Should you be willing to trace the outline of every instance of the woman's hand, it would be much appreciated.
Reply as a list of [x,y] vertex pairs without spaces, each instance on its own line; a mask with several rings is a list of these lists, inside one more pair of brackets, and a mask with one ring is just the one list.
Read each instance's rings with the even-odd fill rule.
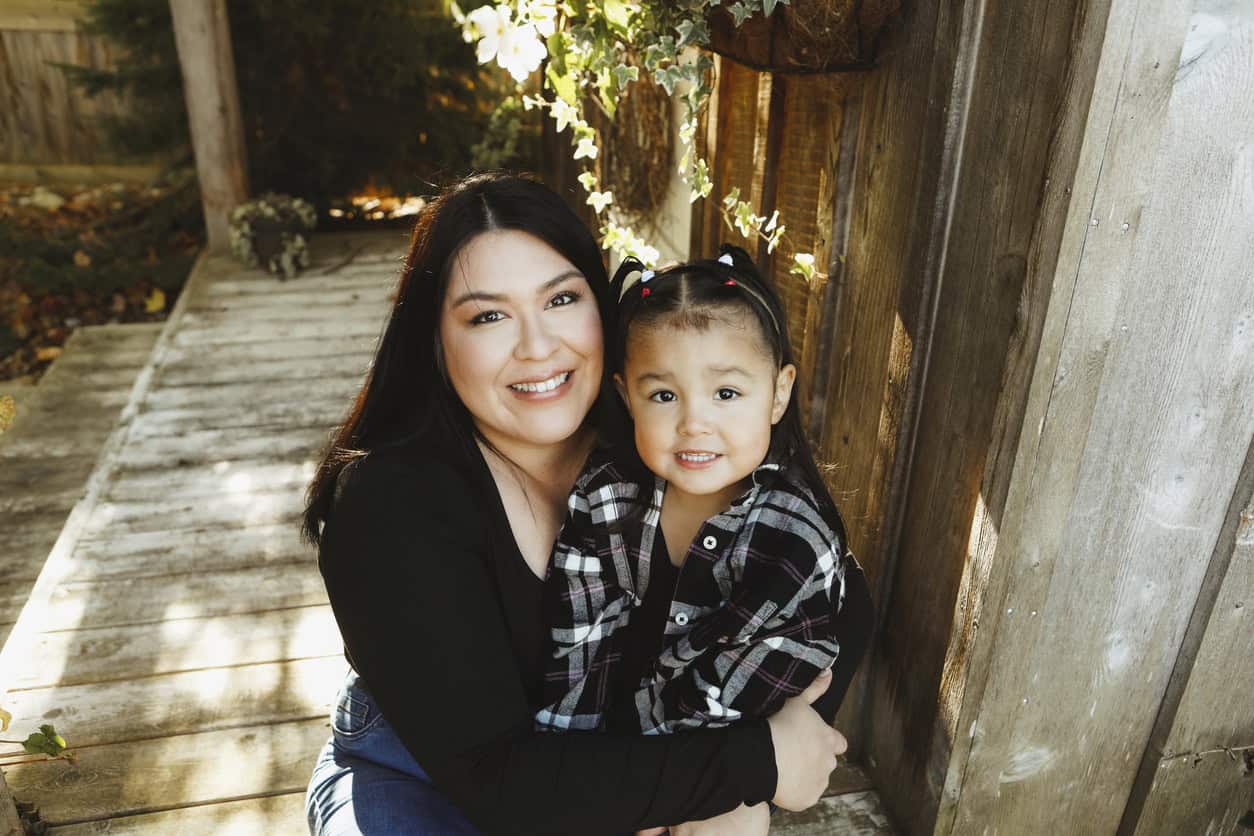
[[781,709],[768,720],[774,747],[778,777],[774,803],[784,809],[792,811],[804,810],[816,803],[828,786],[829,776],[837,764],[837,757],[848,749],[845,737],[828,725],[811,706],[831,685],[831,671],[825,671],[802,693],[786,701]]

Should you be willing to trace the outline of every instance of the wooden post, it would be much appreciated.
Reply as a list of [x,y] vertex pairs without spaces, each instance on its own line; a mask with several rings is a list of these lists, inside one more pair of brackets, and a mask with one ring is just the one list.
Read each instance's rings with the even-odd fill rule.
[[228,234],[229,214],[234,207],[246,199],[248,191],[245,146],[225,0],[170,0],[176,39],[208,238],[208,249],[212,252],[225,251],[229,245]]

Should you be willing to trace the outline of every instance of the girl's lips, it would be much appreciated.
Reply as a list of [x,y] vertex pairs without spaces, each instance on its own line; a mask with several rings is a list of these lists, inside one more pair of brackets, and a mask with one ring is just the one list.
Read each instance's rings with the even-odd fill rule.
[[[512,384],[506,387],[512,395],[520,400],[529,402],[554,400],[563,397],[569,390],[575,373],[571,370],[557,374],[555,378],[565,374],[565,379],[554,388],[541,391],[529,391],[517,389]],[[531,383],[531,380],[524,383]]]
[[[681,468],[692,470],[701,470],[706,469],[714,465],[718,460],[722,458],[722,454],[698,453],[694,451],[684,451],[674,454],[675,460]],[[701,458],[689,458],[685,456],[698,456]]]

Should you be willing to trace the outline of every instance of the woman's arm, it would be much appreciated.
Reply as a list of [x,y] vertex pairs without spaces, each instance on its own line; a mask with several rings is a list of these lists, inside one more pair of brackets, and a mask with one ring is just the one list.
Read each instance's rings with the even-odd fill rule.
[[764,721],[668,738],[533,733],[532,715],[509,641],[502,603],[484,557],[488,548],[482,513],[464,479],[448,465],[434,464],[422,470],[372,455],[351,469],[324,532],[319,561],[349,655],[396,732],[442,791],[484,832],[597,832],[708,818],[745,803],[757,803],[775,795],[776,764],[770,729]]

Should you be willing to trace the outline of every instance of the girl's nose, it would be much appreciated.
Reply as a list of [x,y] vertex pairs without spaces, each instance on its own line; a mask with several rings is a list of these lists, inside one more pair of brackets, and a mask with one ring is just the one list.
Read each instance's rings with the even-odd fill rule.
[[519,339],[515,351],[516,357],[521,360],[541,360],[550,356],[556,349],[560,341],[558,335],[548,328],[542,317],[522,318],[520,325]]
[[678,430],[681,435],[696,436],[707,434],[711,432],[710,422],[702,409],[697,405],[686,405],[682,411]]

